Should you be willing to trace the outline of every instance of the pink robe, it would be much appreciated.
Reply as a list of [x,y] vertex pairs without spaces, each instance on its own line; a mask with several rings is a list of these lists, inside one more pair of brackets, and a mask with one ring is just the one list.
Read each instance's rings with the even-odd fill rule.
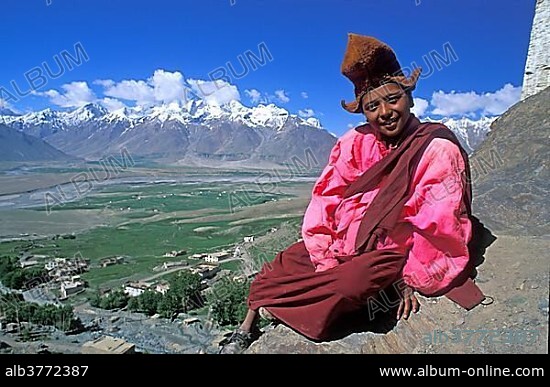
[[[420,161],[413,178],[414,192],[403,208],[401,220],[393,230],[378,241],[377,250],[403,248],[408,251],[403,272],[404,282],[424,295],[434,295],[449,285],[451,281],[464,271],[469,259],[467,244],[471,237],[471,223],[466,213],[462,199],[465,168],[464,161],[457,146],[448,140],[436,138],[428,146]],[[372,134],[363,134],[355,130],[351,130],[338,140],[331,152],[328,164],[314,186],[311,200],[304,217],[302,231],[304,242],[317,273],[339,266],[337,256],[353,255],[355,251],[355,240],[360,222],[365,211],[380,188],[343,199],[345,188],[365,171],[391,151]]]

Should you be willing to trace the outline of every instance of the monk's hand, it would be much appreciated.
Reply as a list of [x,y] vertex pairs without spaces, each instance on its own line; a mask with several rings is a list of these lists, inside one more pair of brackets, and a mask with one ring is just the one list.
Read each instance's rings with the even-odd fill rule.
[[400,296],[400,302],[397,313],[397,321],[403,317],[406,321],[410,315],[411,311],[415,313],[419,310],[420,305],[418,300],[414,293],[414,291],[411,287],[407,286],[402,289]]

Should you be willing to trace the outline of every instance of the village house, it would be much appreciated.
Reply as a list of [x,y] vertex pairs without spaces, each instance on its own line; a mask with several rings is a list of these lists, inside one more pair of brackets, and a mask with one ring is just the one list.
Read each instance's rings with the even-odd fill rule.
[[170,287],[169,283],[160,283],[155,286],[155,291],[164,295],[167,293],[170,288]]
[[60,286],[61,298],[65,299],[70,295],[78,293],[84,290],[85,285],[83,281],[63,281]]
[[136,297],[142,294],[152,286],[152,284],[151,283],[141,282],[130,282],[126,284],[125,283],[123,291],[129,296],[132,297]]
[[204,257],[205,262],[212,263],[217,263],[222,260],[230,257],[230,253],[226,251],[222,251],[220,252],[216,252],[208,254],[205,258]]
[[204,261],[208,263],[218,263],[219,261],[218,257],[217,256],[209,255],[208,256],[204,258]]
[[178,250],[173,250],[173,251],[165,253],[164,256],[165,257],[175,257],[179,256],[184,255],[187,253],[186,250],[182,250],[176,251]]
[[100,265],[101,267],[105,267],[117,264],[121,264],[124,263],[124,257],[120,256],[115,256],[111,257],[106,257],[101,259],[100,261]]
[[64,258],[55,258],[52,260],[48,261],[45,265],[45,269],[48,271],[54,270],[55,269],[59,267],[61,267],[65,265],[67,260]]
[[162,267],[162,270],[168,270],[172,268],[178,267],[187,266],[187,262],[183,261],[178,261],[180,262],[164,262],[160,269],[160,267],[157,267],[153,270],[160,270]]
[[56,258],[53,260],[49,261],[45,264],[45,268],[48,272],[49,277],[56,282],[60,282],[66,280],[74,275],[76,275],[88,270],[89,260],[75,259],[70,260],[65,258]]
[[24,258],[21,258],[19,262],[21,268],[26,268],[38,265],[39,263],[38,259],[37,261],[32,255]]
[[189,269],[191,273],[196,274],[198,274],[202,280],[208,279],[213,277],[218,273],[220,269],[219,266],[210,264],[202,264],[195,267]]
[[234,251],[233,256],[235,258],[240,256],[241,254],[241,250],[240,246],[236,246]]

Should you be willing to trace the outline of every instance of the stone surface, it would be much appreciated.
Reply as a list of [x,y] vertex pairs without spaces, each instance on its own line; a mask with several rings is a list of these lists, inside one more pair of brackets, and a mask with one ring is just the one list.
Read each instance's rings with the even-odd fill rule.
[[526,63],[521,98],[522,100],[539,92],[550,86],[550,0],[537,0],[530,39],[528,55]]
[[550,149],[550,120],[548,113],[550,106],[550,87],[543,91],[513,106],[493,123],[488,136],[471,158],[471,164],[474,193],[473,198],[473,212],[494,232],[527,235],[550,235],[549,220],[550,198],[548,194],[550,187],[550,168],[548,156]]
[[[333,342],[314,343],[281,324],[269,330],[248,349],[247,353],[297,353],[320,354],[336,353],[373,354],[400,353],[548,353],[548,301],[549,265],[547,254],[549,243],[549,237],[497,236],[496,240],[487,250],[484,263],[478,267],[479,274],[489,278],[485,283],[480,284],[484,294],[493,298],[495,302],[486,306],[480,305],[470,311],[466,311],[444,297],[428,299],[420,297],[421,310],[407,320],[396,322],[390,318],[385,319],[386,327],[377,326],[373,331],[356,332]],[[538,285],[537,289],[526,288],[522,291],[515,289],[519,278]]]

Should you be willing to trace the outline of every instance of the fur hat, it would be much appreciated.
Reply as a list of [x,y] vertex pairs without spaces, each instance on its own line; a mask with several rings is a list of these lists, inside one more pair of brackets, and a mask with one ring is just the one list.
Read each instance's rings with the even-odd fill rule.
[[389,46],[373,37],[349,33],[347,47],[341,67],[342,74],[348,78],[354,85],[355,101],[347,103],[343,99],[341,102],[343,108],[352,113],[362,113],[361,100],[367,93],[386,83],[396,83],[400,85],[408,92],[414,90],[419,76],[421,72],[421,68],[416,68],[408,79],[403,73],[400,65],[393,50]]

